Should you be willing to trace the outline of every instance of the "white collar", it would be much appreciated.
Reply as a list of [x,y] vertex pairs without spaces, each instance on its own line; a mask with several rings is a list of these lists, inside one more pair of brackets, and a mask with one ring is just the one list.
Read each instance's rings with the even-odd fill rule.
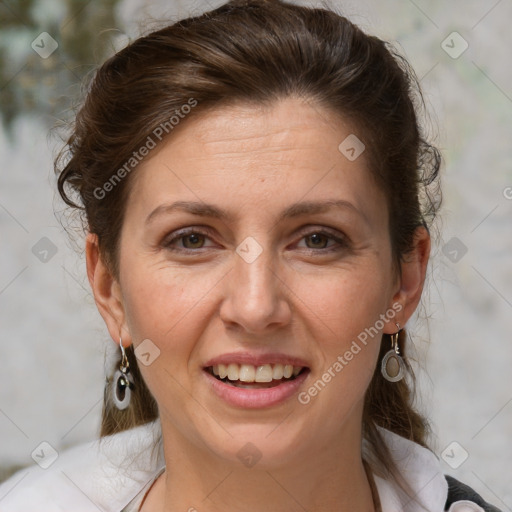
[[439,460],[433,452],[384,428],[378,427],[379,432],[383,437],[399,470],[414,493],[414,499],[409,498],[394,481],[386,480],[374,474],[375,482],[379,495],[383,512],[442,512],[448,496],[448,485],[440,466]]
[[[35,465],[17,473],[0,486],[0,504],[5,512],[20,510],[36,503],[41,504],[37,509],[45,512],[61,510],[56,503],[71,504],[74,512],[96,512],[100,510],[107,512],[119,512],[139,494],[159,473],[165,464],[161,439],[160,421],[157,421],[98,440],[83,444],[62,452],[52,466],[44,470]],[[399,469],[419,500],[424,504],[425,508],[407,498],[393,482],[374,475],[375,482],[384,512],[442,512],[447,498],[448,486],[436,455],[420,445],[379,427],[380,431]]]

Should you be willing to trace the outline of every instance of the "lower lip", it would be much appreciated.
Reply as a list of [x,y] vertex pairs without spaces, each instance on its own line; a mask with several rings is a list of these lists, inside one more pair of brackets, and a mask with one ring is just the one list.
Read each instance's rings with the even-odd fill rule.
[[222,399],[233,406],[253,409],[273,406],[284,402],[296,394],[309,373],[309,368],[297,376],[295,379],[287,381],[270,388],[257,388],[253,389],[243,388],[238,388],[220,381],[212,375],[206,370],[203,371],[214,392]]

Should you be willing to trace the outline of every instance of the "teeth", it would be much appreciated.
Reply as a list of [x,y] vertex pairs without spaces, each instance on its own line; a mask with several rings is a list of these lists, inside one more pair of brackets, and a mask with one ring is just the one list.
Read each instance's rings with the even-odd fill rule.
[[[223,364],[219,364],[218,367],[216,366],[213,367],[214,374],[218,375],[221,379],[223,379],[228,375],[227,366]],[[218,373],[215,373],[217,368],[218,368]]]
[[233,364],[229,364],[227,368],[228,375],[227,376],[229,380],[238,380],[239,376],[239,370],[237,365]]
[[268,364],[264,364],[266,365],[259,366],[256,370],[255,382],[271,382],[273,377],[272,365]]
[[240,366],[239,375],[239,380],[240,380],[244,382],[254,382],[255,380],[256,372],[255,367],[251,365],[244,364]]
[[278,380],[284,378],[296,377],[304,367],[295,367],[291,365],[274,364],[276,365],[265,364],[257,367],[247,364],[243,364],[239,365],[235,363],[231,363],[228,365],[220,364],[212,367],[213,373],[221,379],[227,378],[231,381],[239,380],[243,382],[271,382],[273,379]]
[[281,364],[277,364],[273,366],[272,377],[274,379],[282,379],[284,375],[284,366]]

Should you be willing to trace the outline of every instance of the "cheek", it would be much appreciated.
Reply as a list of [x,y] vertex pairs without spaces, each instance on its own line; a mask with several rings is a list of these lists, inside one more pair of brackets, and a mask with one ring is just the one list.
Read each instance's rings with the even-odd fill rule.
[[374,280],[373,285],[363,278],[361,280],[332,282],[310,286],[307,305],[302,311],[312,311],[307,313],[310,323],[308,328],[315,341],[315,347],[320,365],[307,386],[298,397],[299,403],[304,406],[304,411],[308,411],[309,421],[316,425],[310,430],[324,432],[336,432],[357,407],[362,414],[362,402],[376,367],[380,346],[381,334],[380,315],[385,314],[387,305],[383,294],[384,284]]
[[184,398],[182,385],[186,384],[191,355],[196,347],[196,343],[204,329],[199,319],[206,316],[204,296],[204,289],[192,280],[181,277],[168,270],[164,271],[160,270],[153,274],[147,271],[142,274],[132,273],[125,288],[125,303],[126,319],[137,354],[137,347],[149,339],[156,347],[155,352],[158,356],[148,365],[138,363],[139,368],[144,380],[152,394],[160,405],[169,401],[177,405]]
[[318,404],[339,403],[341,415],[341,403],[340,396],[344,397],[343,403],[348,407],[358,401],[363,395],[371,379],[377,362],[383,325],[382,317],[388,309],[387,283],[379,272],[373,272],[369,269],[365,272],[345,272],[337,277],[331,274],[328,279],[303,279],[295,290],[299,297],[307,299],[301,309],[309,333],[314,339],[321,367],[316,378],[322,380],[309,394],[312,400],[318,400]]
[[194,273],[161,266],[149,267],[143,264],[132,262],[132,271],[126,272],[123,288],[127,324],[135,347],[145,339],[150,339],[158,348],[169,369],[184,369],[184,360],[194,348],[194,343],[199,339],[204,328],[204,319],[208,318],[208,312],[211,307],[211,297],[222,276],[216,272]]
[[[193,341],[204,337],[205,322],[212,319],[212,308],[219,304],[217,287],[223,287],[224,267],[201,272],[160,266],[151,267],[141,262],[132,261],[128,258],[125,262],[126,271],[123,277],[123,291],[127,323],[135,346],[145,339],[150,339],[163,351],[184,352],[193,350]],[[293,321],[306,328],[320,346],[336,350],[348,344],[365,329],[373,325],[387,306],[386,283],[374,262],[354,268],[323,269],[309,273],[292,271],[281,276],[291,291],[288,299]]]
[[301,310],[306,312],[308,318],[315,322],[325,330],[326,341],[331,340],[335,344],[337,340],[346,342],[348,338],[356,337],[361,331],[374,325],[388,306],[388,283],[382,276],[382,272],[372,272],[371,267],[356,271],[345,270],[336,273],[327,272],[322,276],[308,276],[297,280],[293,287],[294,294],[300,299],[298,303],[302,303]]

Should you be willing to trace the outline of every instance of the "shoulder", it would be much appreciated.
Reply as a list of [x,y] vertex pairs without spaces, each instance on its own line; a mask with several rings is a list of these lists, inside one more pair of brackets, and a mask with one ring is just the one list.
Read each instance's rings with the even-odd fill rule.
[[422,510],[426,510],[434,512],[500,512],[499,509],[483,500],[479,494],[468,486],[449,475],[444,474],[439,459],[434,452],[379,426],[379,431],[391,453],[393,459],[405,480],[415,494],[414,500],[405,495],[399,487],[389,480],[376,476],[376,481],[382,501],[382,510],[393,510],[398,507],[405,512],[416,512]]
[[55,512],[72,510],[76,512],[118,511],[133,499],[162,464],[163,456],[161,448],[158,421],[123,432],[79,445],[58,454],[57,458],[46,470],[35,464],[19,471],[0,485],[0,507],[3,512],[20,512],[33,509],[36,504],[38,512]]

